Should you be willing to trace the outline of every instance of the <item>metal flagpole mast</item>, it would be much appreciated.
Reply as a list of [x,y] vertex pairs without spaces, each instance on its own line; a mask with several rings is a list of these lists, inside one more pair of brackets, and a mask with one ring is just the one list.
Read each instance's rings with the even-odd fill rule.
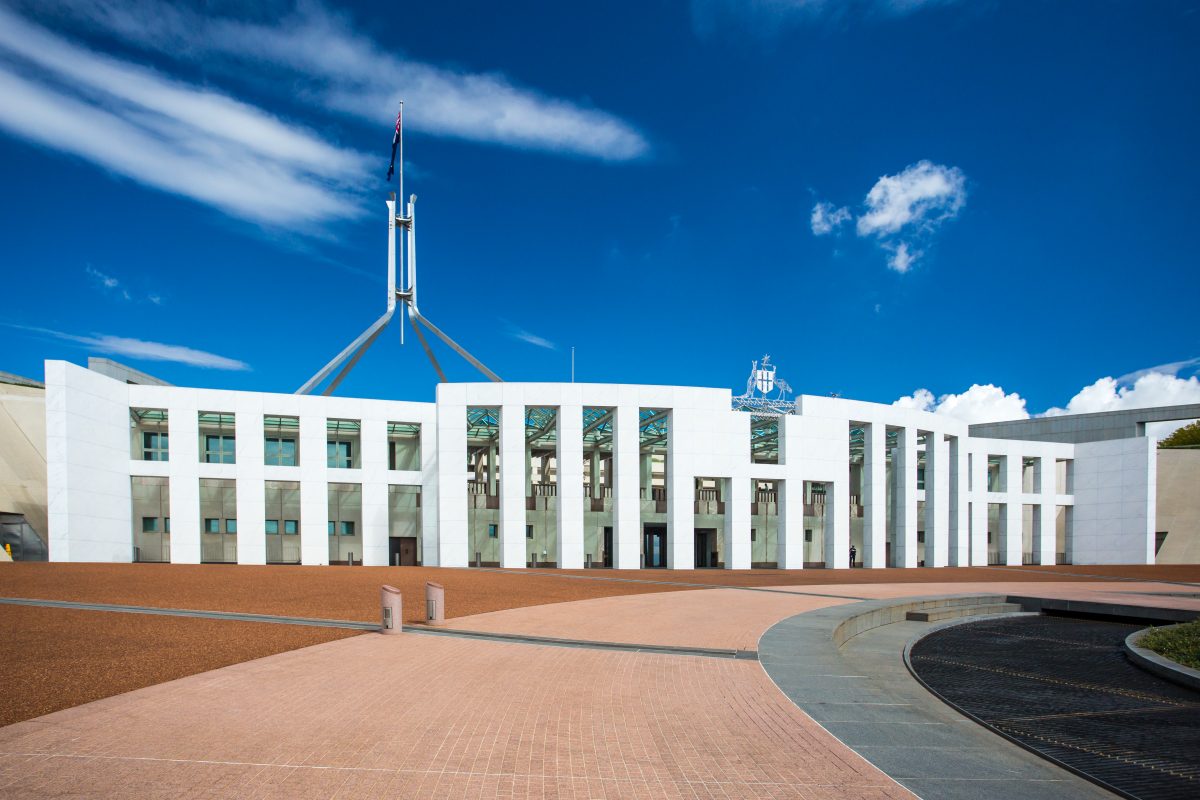
[[[403,144],[403,115],[404,101],[400,99],[397,122],[399,143],[398,144],[399,159],[398,184],[398,196],[401,217],[402,216],[405,202],[403,190],[404,163]],[[404,265],[406,261],[403,240],[400,245],[401,255],[401,266],[399,278],[400,284],[400,291],[406,291],[406,282]],[[405,340],[405,324],[406,308],[402,306],[399,329],[401,346]],[[394,224],[391,228],[394,235]]]

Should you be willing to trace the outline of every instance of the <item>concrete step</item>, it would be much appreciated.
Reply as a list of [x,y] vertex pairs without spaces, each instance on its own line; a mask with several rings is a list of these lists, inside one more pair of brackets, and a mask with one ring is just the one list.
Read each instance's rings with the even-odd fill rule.
[[932,622],[970,616],[999,614],[1020,612],[1021,606],[1011,603],[991,603],[986,604],[949,606],[942,608],[907,612],[905,619],[909,621]]

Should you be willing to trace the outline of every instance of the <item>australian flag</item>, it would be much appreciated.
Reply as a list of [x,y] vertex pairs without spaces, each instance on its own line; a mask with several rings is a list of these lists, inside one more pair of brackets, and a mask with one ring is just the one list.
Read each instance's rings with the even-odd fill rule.
[[397,152],[397,148],[400,141],[402,120],[402,107],[397,116],[395,128],[395,132],[392,144],[391,159],[387,175],[387,180],[390,181],[393,177]]

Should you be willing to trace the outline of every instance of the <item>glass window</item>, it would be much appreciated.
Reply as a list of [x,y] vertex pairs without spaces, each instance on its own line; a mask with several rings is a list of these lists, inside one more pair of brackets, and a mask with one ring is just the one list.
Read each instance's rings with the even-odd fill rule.
[[225,519],[225,532],[229,534],[235,534],[237,529],[236,519]]
[[150,461],[168,461],[168,434],[165,432],[143,432],[143,460]]
[[810,529],[806,529],[804,533],[804,541],[811,543],[813,540],[813,531]]
[[331,519],[328,523],[328,535],[332,536],[336,535],[336,529],[335,522]]
[[207,533],[220,533],[220,519],[216,518],[205,518],[204,523],[204,531]]
[[498,526],[494,524],[488,524],[488,538],[498,538]]
[[533,539],[533,535],[534,527],[533,525],[526,525],[526,539]]
[[165,533],[171,533],[171,523],[169,515],[164,521]]
[[231,435],[205,435],[204,463],[235,464],[235,438]]
[[208,463],[235,464],[235,415],[225,413],[201,411],[199,415],[201,450],[201,462]]
[[341,535],[346,536],[355,536],[355,525],[354,521],[341,521]]
[[267,436],[265,440],[265,461],[266,465],[289,466],[296,466],[296,440],[292,438],[284,438]]
[[352,443],[348,441],[332,440],[327,442],[327,466],[331,468],[352,468]]
[[142,517],[142,532],[157,532],[158,528],[158,517]]
[[284,535],[294,535],[298,534],[298,520],[290,519],[284,521]]
[[268,535],[279,535],[279,521],[274,519],[267,519],[265,522],[265,533]]

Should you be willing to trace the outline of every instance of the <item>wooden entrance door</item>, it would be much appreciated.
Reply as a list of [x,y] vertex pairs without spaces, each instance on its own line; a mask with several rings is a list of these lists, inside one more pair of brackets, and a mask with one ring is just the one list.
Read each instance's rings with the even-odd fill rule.
[[389,564],[395,566],[417,566],[417,545],[415,537],[389,537]]

